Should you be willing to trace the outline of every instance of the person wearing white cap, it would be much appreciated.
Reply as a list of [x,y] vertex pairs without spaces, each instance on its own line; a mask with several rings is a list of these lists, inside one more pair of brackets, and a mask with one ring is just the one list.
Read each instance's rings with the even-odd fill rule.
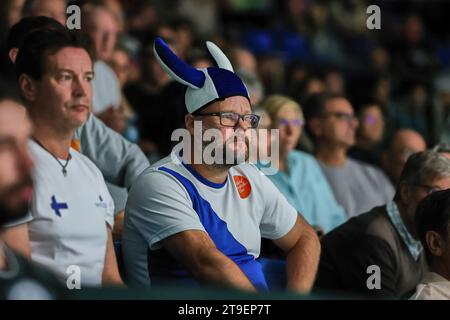
[[[181,61],[160,38],[156,38],[154,46],[154,52],[160,64],[173,79],[187,86],[185,94],[185,103],[188,113],[185,118],[185,125],[191,137],[194,136],[194,126],[198,120],[203,127],[217,129],[224,141],[220,146],[223,152],[231,150],[235,156],[233,163],[222,164],[217,161],[209,165],[204,160],[197,162],[183,154],[183,158],[173,150],[171,155],[147,169],[137,178],[130,191],[125,213],[125,226],[122,240],[124,260],[127,278],[130,285],[155,285],[205,284],[254,291],[263,291],[269,289],[260,263],[256,260],[260,252],[261,236],[272,240],[287,253],[287,288],[293,291],[306,293],[312,288],[320,254],[320,244],[314,230],[296,211],[269,180],[252,164],[248,163],[249,140],[243,139],[229,143],[230,136],[240,130],[245,132],[258,126],[259,117],[251,113],[251,109],[248,92],[243,82],[234,72],[230,62],[219,48],[211,42],[207,42],[207,47],[219,67],[196,69]],[[204,144],[202,150],[208,148],[209,144]]]

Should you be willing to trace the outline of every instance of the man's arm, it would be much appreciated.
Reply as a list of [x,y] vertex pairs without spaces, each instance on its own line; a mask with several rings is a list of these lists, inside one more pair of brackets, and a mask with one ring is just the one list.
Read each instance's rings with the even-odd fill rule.
[[119,273],[116,256],[115,254],[114,247],[112,239],[112,232],[110,227],[106,225],[107,231],[107,241],[105,257],[103,273],[102,274],[102,285],[105,286],[124,286],[124,285]]
[[163,246],[177,259],[187,267],[191,271],[195,278],[203,282],[217,285],[255,292],[256,290],[248,278],[234,262],[218,250],[206,232],[195,230],[190,230],[181,232],[167,238],[162,241]]
[[149,166],[149,162],[147,158],[137,145],[130,142],[122,136],[106,126],[103,122],[91,114],[85,124],[76,131],[75,138],[80,140],[81,147],[80,151],[92,161],[100,170],[107,181],[115,185],[129,189],[134,180],[143,170]]
[[1,240],[12,250],[18,253],[27,258],[31,259],[31,249],[28,232],[28,223],[23,223],[18,225],[6,228],[2,230],[2,235]]
[[274,240],[275,244],[285,251],[287,255],[287,288],[290,290],[301,293],[308,293],[311,289],[313,285],[317,271],[320,254],[320,243],[316,233],[314,230],[300,214],[297,219],[294,226],[286,235],[281,238]]

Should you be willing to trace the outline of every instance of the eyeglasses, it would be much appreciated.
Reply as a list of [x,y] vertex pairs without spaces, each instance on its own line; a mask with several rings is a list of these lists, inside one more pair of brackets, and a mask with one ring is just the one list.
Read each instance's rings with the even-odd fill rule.
[[300,127],[304,125],[304,121],[300,119],[294,119],[290,120],[286,119],[279,119],[278,124],[280,126],[286,126],[290,124],[293,126],[298,127]]
[[322,114],[322,117],[328,117],[332,116],[338,118],[336,119],[342,120],[348,122],[354,122],[358,119],[352,114],[350,114],[342,112],[330,112]]
[[364,123],[368,125],[373,125],[378,123],[383,121],[382,120],[380,121],[380,119],[375,116],[371,114],[367,114],[369,115],[366,115],[364,119]]
[[198,114],[194,116],[216,116],[220,117],[220,123],[222,126],[231,127],[236,127],[236,126],[241,118],[242,119],[244,123],[252,128],[257,128],[260,120],[260,116],[253,114],[249,114],[241,115],[237,113],[231,112],[215,112],[217,113],[212,113]]
[[414,186],[419,187],[420,187],[427,190],[427,194],[430,194],[435,192],[443,190],[441,188],[436,186],[432,186],[421,184],[417,184]]

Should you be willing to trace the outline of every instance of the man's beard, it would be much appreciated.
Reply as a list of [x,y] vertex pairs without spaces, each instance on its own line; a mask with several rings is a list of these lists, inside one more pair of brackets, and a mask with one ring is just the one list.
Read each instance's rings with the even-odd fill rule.
[[[235,142],[236,138],[230,138],[218,147],[221,151],[221,154],[215,154],[214,149],[210,155],[215,159],[213,166],[220,167],[230,168],[237,165],[248,161],[249,157],[249,142],[248,137],[243,137],[245,145],[245,152],[239,146],[242,142],[242,140],[237,140],[240,142]],[[211,145],[218,144],[214,141],[210,142],[204,141],[203,144],[203,152],[205,148]],[[234,143],[238,144],[238,146],[234,147]]]
[[4,225],[21,219],[26,216],[29,210],[29,203],[26,201],[21,201],[14,205],[8,203],[8,199],[10,196],[19,192],[25,187],[31,186],[32,182],[31,178],[26,178],[20,183],[15,186],[10,188],[6,191],[2,191],[0,194],[0,227],[4,226]]

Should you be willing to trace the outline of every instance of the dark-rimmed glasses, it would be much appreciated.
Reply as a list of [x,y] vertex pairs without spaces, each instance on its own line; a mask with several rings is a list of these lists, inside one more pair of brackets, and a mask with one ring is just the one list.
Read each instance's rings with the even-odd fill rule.
[[218,116],[220,119],[220,123],[222,126],[229,127],[236,127],[240,119],[242,119],[244,123],[252,128],[257,128],[261,117],[255,114],[249,114],[241,115],[237,113],[231,112],[217,112],[215,113],[207,113],[197,114],[194,116]]

